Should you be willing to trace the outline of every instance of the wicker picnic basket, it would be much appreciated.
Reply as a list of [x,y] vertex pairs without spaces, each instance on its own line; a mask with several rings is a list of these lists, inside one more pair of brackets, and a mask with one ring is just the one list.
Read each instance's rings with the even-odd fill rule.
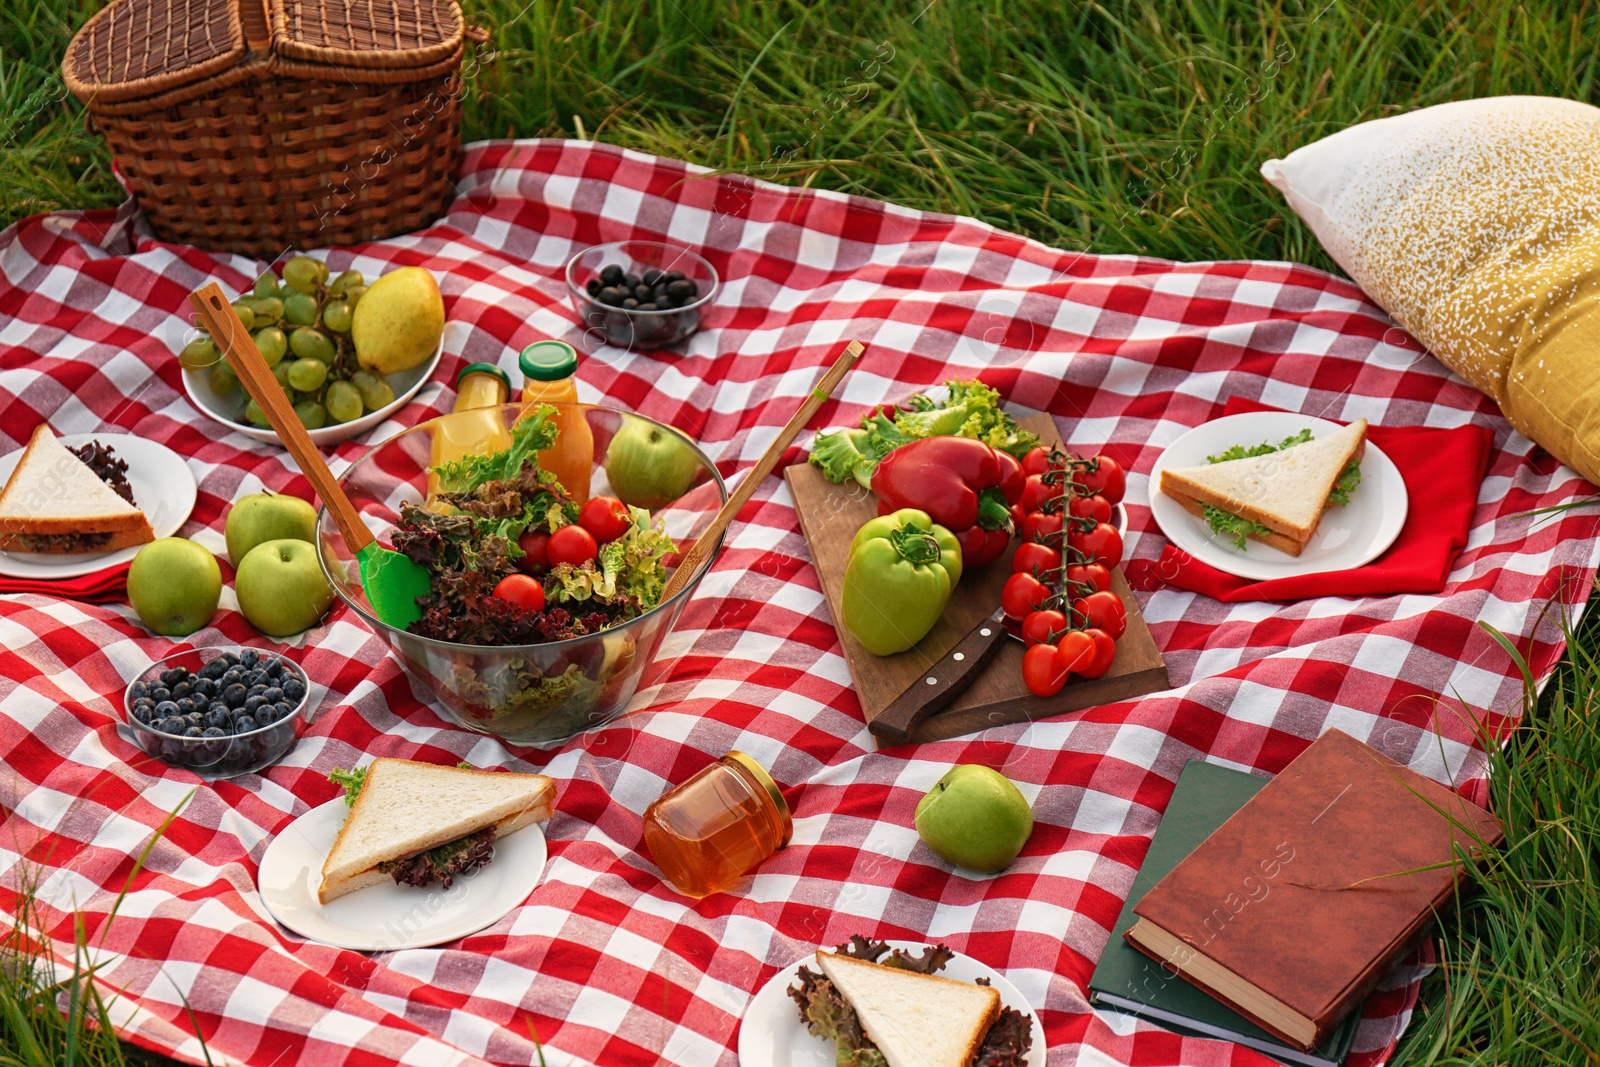
[[269,258],[285,250],[370,240],[418,228],[438,217],[450,195],[459,139],[459,99],[466,28],[456,0],[113,0],[78,30],[62,62],[65,82],[113,150],[117,167],[160,239]]

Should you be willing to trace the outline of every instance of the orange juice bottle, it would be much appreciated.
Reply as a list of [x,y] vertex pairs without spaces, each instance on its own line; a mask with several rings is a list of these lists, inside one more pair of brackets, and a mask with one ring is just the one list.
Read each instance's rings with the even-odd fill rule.
[[750,756],[735,750],[660,797],[644,812],[643,845],[668,882],[683,895],[698,898],[726,890],[738,882],[746,872],[789,842],[793,828],[790,810],[776,783],[762,766]]
[[[509,401],[510,379],[498,366],[481,362],[467,365],[457,377],[458,394],[451,413],[436,420],[432,433],[430,463],[435,466],[474,454],[487,455],[511,446],[511,437],[500,410],[472,410],[497,407]],[[431,509],[438,484],[438,477],[430,471],[428,482],[428,495]]]
[[[552,448],[539,452],[538,461],[541,467],[553,474],[570,497],[581,506],[588,498],[594,458],[594,446],[592,433],[581,411],[558,409],[554,421],[559,433]],[[578,403],[575,378],[578,362],[577,351],[570,345],[555,339],[532,343],[520,353],[519,364],[524,376],[522,400],[525,405],[544,403]]]

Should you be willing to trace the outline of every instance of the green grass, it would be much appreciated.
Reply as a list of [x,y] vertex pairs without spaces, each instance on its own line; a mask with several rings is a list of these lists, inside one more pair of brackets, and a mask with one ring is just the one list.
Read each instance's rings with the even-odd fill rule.
[[[589,0],[467,0],[470,16],[492,29],[494,43],[467,89],[466,137],[584,136],[793,184],[844,190],[920,208],[965,213],[1065,248],[1188,259],[1283,258],[1334,269],[1309,232],[1256,174],[1260,163],[1353,122],[1452,99],[1513,92],[1594,100],[1600,10],[1593,4],[1370,0],[1364,3],[1127,2],[914,0],[906,5],[695,0]],[[1508,818],[1509,842],[1443,936],[1445,966],[1425,984],[1424,1003],[1397,1059],[1401,1064],[1600,1065],[1600,870],[1600,767],[1598,628],[1586,627],[1565,671],[1495,769],[1495,802]],[[50,208],[108,206],[120,200],[104,151],[62,89],[54,71],[71,32],[98,4],[84,0],[13,0],[0,7],[0,223]]]

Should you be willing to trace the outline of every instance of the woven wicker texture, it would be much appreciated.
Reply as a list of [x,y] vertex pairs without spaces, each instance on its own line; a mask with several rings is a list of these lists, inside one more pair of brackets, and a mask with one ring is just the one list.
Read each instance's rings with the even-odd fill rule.
[[464,25],[454,0],[270,0],[115,0],[81,28],[62,63],[69,88],[84,102],[158,238],[212,249],[272,258],[282,251],[371,240],[422,227],[436,217],[450,198],[459,138],[459,101]]

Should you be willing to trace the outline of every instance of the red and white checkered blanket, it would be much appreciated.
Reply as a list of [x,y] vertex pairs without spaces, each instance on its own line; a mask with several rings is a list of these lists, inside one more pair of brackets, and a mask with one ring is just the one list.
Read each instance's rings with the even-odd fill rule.
[[[1523,682],[1479,621],[1507,633],[1541,675],[1560,656],[1559,607],[1581,607],[1597,566],[1593,515],[1580,511],[1541,521],[1525,514],[1592,491],[1509,428],[1493,405],[1426,356],[1350,283],[1305,267],[1267,262],[1178,263],[1060,252],[977,223],[824,192],[789,190],[591,143],[531,141],[469,147],[452,211],[425,232],[327,255],[332,268],[422,264],[439,278],[448,306],[444,367],[397,420],[337,449],[336,468],[398,429],[448,409],[454,375],[466,360],[511,362],[518,348],[542,336],[581,340],[560,272],[577,248],[619,238],[664,238],[704,250],[726,280],[713,317],[682,354],[588,355],[580,370],[582,398],[636,410],[691,432],[730,476],[751,464],[849,337],[870,347],[822,417],[835,424],[954,376],[983,376],[1020,412],[1048,410],[1071,446],[1108,449],[1129,467],[1130,557],[1154,561],[1164,545],[1147,508],[1147,472],[1163,447],[1237,395],[1306,413],[1392,425],[1489,425],[1497,443],[1468,545],[1442,595],[1227,605],[1146,582],[1138,594],[1176,688],[1144,699],[920,747],[874,751],[785,484],[776,476],[758,489],[624,718],[553,753],[511,749],[445,725],[378,640],[342,607],[289,651],[325,689],[322,715],[287,759],[264,775],[208,786],[138,756],[115,728],[124,680],[176,645],[147,633],[124,605],[93,607],[43,596],[0,597],[0,907],[14,914],[19,883],[34,882],[57,954],[70,959],[74,908],[102,949],[102,980],[123,993],[113,1014],[132,1040],[200,1063],[190,1010],[218,1064],[536,1064],[535,1034],[550,1064],[733,1066],[740,1014],[776,970],[853,934],[943,941],[1003,971],[1041,1014],[1053,1064],[1262,1064],[1255,1053],[1089,1010],[1084,987],[1186,759],[1275,773],[1325,728],[1337,726],[1437,779],[1483,784],[1474,715],[1500,729],[1518,712]],[[186,293],[210,280],[243,291],[263,264],[154,242],[127,210],[34,217],[0,234],[0,449],[18,448],[41,419],[63,433],[119,429],[160,441],[187,457],[201,490],[187,533],[217,546],[229,501],[260,484],[311,496],[284,451],[224,432],[186,402],[173,352],[187,326]],[[255,890],[256,865],[273,834],[335,793],[326,772],[374,754],[545,770],[560,783],[546,875],[523,907],[457,945],[369,956],[308,943],[271,921]],[[641,812],[659,793],[732,747],[753,754],[791,791],[795,839],[734,892],[693,903],[672,893],[640,850]],[[953,761],[988,762],[1016,781],[1033,803],[1037,827],[1025,854],[1001,877],[970,879],[934,858],[911,828],[914,803]],[[1416,1000],[1418,970],[1402,968],[1367,1007],[1353,1062],[1370,1066],[1388,1055]],[[268,642],[248,627],[225,590],[224,609],[193,643]],[[130,883],[136,854],[191,790],[196,790]]]

